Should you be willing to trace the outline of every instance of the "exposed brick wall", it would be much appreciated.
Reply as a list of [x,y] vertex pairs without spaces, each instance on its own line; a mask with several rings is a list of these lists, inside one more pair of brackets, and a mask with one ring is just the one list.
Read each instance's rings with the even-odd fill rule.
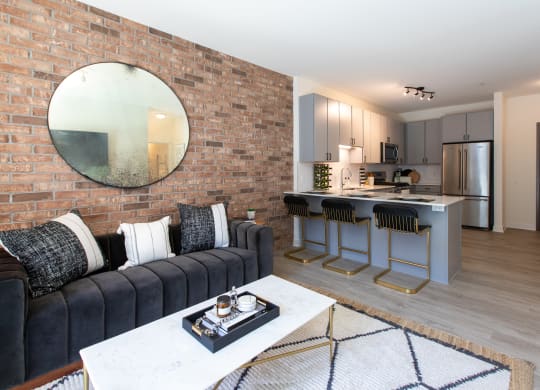
[[[280,248],[290,241],[291,226],[282,203],[282,192],[293,187],[292,156],[292,78],[285,76],[160,31],[74,1],[57,0],[13,1],[0,1],[0,230],[28,227],[41,223],[72,208],[78,208],[95,234],[115,231],[120,222],[143,222],[169,215],[178,223],[177,202],[203,205],[225,200],[229,201],[229,214],[244,216],[247,206],[256,208],[258,217],[274,228],[276,247]],[[58,154],[49,136],[47,125],[47,110],[50,97],[63,78],[80,66],[103,61],[119,61],[139,66],[155,74],[172,87],[181,100],[187,112],[190,126],[190,144],[183,162],[170,176],[153,185],[137,189],[117,189],[92,182],[71,169]]]

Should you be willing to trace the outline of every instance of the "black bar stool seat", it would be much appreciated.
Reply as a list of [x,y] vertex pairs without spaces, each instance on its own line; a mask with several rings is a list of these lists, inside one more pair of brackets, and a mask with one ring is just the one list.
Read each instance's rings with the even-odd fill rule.
[[[388,268],[377,274],[374,278],[374,282],[380,285],[387,287],[409,294],[414,294],[421,290],[430,280],[430,241],[431,225],[420,225],[417,210],[412,207],[402,205],[390,204],[376,204],[373,209],[376,227],[380,229],[386,229],[388,232]],[[391,240],[392,232],[421,235],[426,235],[426,264],[415,261],[398,258],[392,256],[391,247]],[[393,262],[404,264],[414,267],[420,268],[426,270],[426,279],[422,279],[418,285],[412,288],[403,286],[386,280],[382,280],[383,276],[391,272]]]
[[[327,223],[333,221],[337,223],[338,241],[338,256],[334,256],[323,262],[323,267],[330,270],[348,275],[353,275],[368,267],[371,263],[371,240],[370,233],[371,217],[358,217],[355,213],[355,208],[352,203],[341,199],[324,199],[321,204],[323,211],[324,218]],[[365,250],[343,246],[342,241],[341,228],[344,223],[359,226],[365,225],[367,229],[367,249]],[[358,266],[358,262],[342,258],[342,250],[362,254],[367,256],[367,263],[361,263]],[[355,264],[353,269],[349,269],[341,268],[332,263],[342,259]]]
[[[323,217],[323,214],[318,212],[314,212],[309,209],[309,204],[305,197],[296,195],[286,195],[284,198],[284,202],[287,208],[289,216],[295,216],[300,218],[301,229],[302,245],[291,249],[284,252],[284,256],[292,260],[304,263],[308,263],[327,256],[327,231],[326,222]],[[324,242],[315,240],[307,239],[305,232],[305,219],[320,219],[324,224]],[[307,250],[305,243],[310,243],[324,247],[324,252],[304,257],[299,255],[300,253]]]

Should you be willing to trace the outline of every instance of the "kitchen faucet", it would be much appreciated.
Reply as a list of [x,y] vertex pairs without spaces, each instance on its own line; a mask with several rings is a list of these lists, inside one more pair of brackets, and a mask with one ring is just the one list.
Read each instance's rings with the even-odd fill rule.
[[[340,191],[343,191],[345,181],[350,182],[352,174],[352,171],[347,167],[343,167],[340,172]],[[344,171],[346,170],[347,172],[347,176],[344,176]]]

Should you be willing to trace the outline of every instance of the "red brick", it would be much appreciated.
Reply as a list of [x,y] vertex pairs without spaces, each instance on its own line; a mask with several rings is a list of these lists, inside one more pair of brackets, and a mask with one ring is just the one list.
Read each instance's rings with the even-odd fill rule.
[[52,199],[52,195],[53,196],[51,192],[34,192],[30,193],[14,194],[12,196],[12,201],[15,202],[22,202],[33,201],[48,200]]
[[66,200],[62,201],[40,201],[36,202],[36,206],[37,210],[61,209],[69,209],[73,208],[73,201],[71,200]]
[[53,174],[32,174],[27,173],[23,174],[12,174],[12,182],[15,183],[32,183],[47,182],[51,182],[53,178]]
[[[14,59],[0,74],[0,122],[0,160],[5,168],[0,169],[0,194],[53,193],[55,199],[15,203],[36,208],[4,212],[0,218],[0,230],[8,220],[10,226],[30,226],[66,211],[72,206],[83,208],[93,232],[114,232],[120,221],[145,222],[169,214],[178,222],[177,202],[204,204],[230,198],[230,210],[240,214],[248,202],[259,210],[267,210],[259,213],[275,229],[276,247],[281,247],[290,236],[291,223],[282,226],[287,219],[284,207],[275,207],[283,190],[292,188],[292,79],[196,44],[112,14],[97,11],[82,3],[51,0],[18,1],[11,5],[0,4],[15,21],[12,25],[0,23],[0,50],[1,54]],[[49,138],[46,121],[48,101],[60,81],[74,70],[89,63],[116,60],[140,66],[154,73],[171,86],[184,104],[191,126],[190,147],[181,165],[166,179],[150,186],[132,190],[120,190],[89,181],[72,170],[57,153]],[[174,83],[174,79],[193,82],[188,85]],[[55,32],[54,37],[42,26],[50,26]],[[0,208],[6,204],[5,196],[0,198]],[[39,173],[23,172],[34,167]],[[10,33],[9,45],[4,39]],[[3,185],[12,187],[2,191]],[[90,30],[92,22],[96,31]]]

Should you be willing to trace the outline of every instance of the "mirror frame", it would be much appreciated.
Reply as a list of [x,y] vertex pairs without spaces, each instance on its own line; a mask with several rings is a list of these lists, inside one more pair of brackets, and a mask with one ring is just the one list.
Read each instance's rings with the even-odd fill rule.
[[[189,118],[184,105],[181,100],[172,88],[162,79],[153,73],[139,66],[129,64],[117,61],[105,61],[85,65],[73,71],[60,82],[53,92],[49,101],[47,112],[47,124],[50,137],[58,153],[67,164],[78,173],[92,181],[108,186],[119,188],[138,188],[148,186],[163,180],[177,170],[188,152],[190,139],[190,129]],[[186,139],[185,146],[182,155],[178,158],[178,162],[174,161],[175,166],[169,169],[169,164],[167,167],[168,172],[159,176],[158,178],[149,178],[143,183],[130,184],[129,180],[122,181],[123,174],[119,174],[120,180],[113,180],[109,181],[105,180],[108,176],[91,175],[86,172],[82,172],[80,168],[66,156],[61,152],[61,138],[56,140],[53,131],[71,131],[75,133],[79,129],[52,129],[51,124],[54,120],[54,112],[51,114],[51,108],[54,110],[55,106],[55,97],[58,99],[65,98],[62,94],[62,84],[69,78],[89,67],[96,67],[104,64],[110,65],[113,64],[135,69],[152,78],[152,82],[157,82],[161,83],[162,87],[168,89],[176,99],[182,110],[179,116],[182,120],[185,116]],[[99,92],[112,91],[111,87],[109,83],[107,86]],[[83,131],[79,130],[79,133],[91,133],[93,132]],[[151,105],[144,106],[148,112]],[[100,133],[94,132],[94,134],[109,134],[108,132]],[[146,129],[147,133],[149,127],[147,122]],[[121,91],[120,86],[115,91]],[[128,174],[136,171],[127,171]],[[169,148],[172,142],[168,142]],[[105,143],[108,143],[108,136]],[[127,159],[128,165],[129,167],[129,159]],[[185,126],[182,122],[180,125]],[[109,161],[107,164],[110,167]],[[84,78],[84,72],[82,77]]]

